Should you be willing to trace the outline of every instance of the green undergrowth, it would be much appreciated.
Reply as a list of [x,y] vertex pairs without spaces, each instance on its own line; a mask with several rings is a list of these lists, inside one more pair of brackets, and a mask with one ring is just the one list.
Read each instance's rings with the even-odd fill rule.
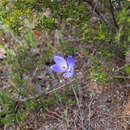
[[[10,126],[15,128],[14,125],[14,123],[17,123],[21,129],[24,129],[25,121],[28,117],[28,116],[32,116],[34,113],[34,111],[38,109],[48,111],[53,104],[58,105],[62,105],[62,107],[64,106],[75,105],[76,103],[76,102],[72,88],[67,87],[63,93],[62,92],[62,96],[60,92],[58,92],[58,91],[49,95],[49,97],[47,98],[43,96],[40,99],[39,97],[39,101],[35,100],[36,99],[25,101],[27,102],[16,102],[12,101],[5,91],[0,91],[0,104],[2,107],[1,106],[0,119],[0,126],[2,129],[3,125],[7,128]],[[41,116],[43,116],[42,114]]]

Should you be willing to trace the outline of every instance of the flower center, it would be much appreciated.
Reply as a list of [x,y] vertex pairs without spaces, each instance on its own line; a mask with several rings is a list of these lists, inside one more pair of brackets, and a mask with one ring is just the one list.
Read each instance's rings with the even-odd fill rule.
[[67,69],[67,66],[63,65],[65,66],[62,66],[63,69]]

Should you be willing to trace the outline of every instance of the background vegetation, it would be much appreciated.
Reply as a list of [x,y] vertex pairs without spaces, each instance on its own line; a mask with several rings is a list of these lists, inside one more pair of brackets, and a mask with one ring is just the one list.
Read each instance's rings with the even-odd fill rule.
[[[1,0],[0,3],[0,128],[4,129],[25,129],[29,128],[36,129],[41,129],[41,128],[50,130],[55,129],[67,129],[78,130],[83,129],[85,130],[90,128],[94,129],[97,127],[92,124],[97,123],[100,129],[105,129],[109,128],[121,130],[127,128],[128,124],[128,118],[130,114],[124,116],[125,118],[121,118],[123,115],[116,114],[115,116],[111,116],[111,120],[107,121],[108,122],[114,121],[114,125],[101,125],[99,120],[94,122],[93,116],[97,116],[91,103],[95,101],[98,105],[102,103],[106,106],[110,103],[111,107],[119,103],[120,105],[119,109],[115,109],[119,112],[120,108],[125,108],[121,102],[125,99],[126,103],[129,96],[129,75],[130,71],[129,58],[125,59],[126,55],[129,56],[129,44],[130,40],[129,35],[129,29],[128,25],[129,21],[128,14],[129,14],[128,1],[114,0]],[[61,74],[58,74],[51,71],[49,67],[53,64],[53,55],[60,55],[66,57],[70,55],[74,58],[76,63],[75,68],[75,76],[71,79],[64,79]],[[122,98],[120,94],[117,96],[116,94],[117,89],[119,92],[124,92]],[[102,100],[104,99],[103,94],[106,93],[107,97],[106,101]],[[121,99],[119,100],[115,99],[114,94]],[[116,112],[113,107],[112,112],[109,116]],[[96,101],[100,97],[101,103]],[[105,108],[105,110],[109,110],[109,108]],[[117,122],[121,122],[120,126]],[[108,90],[111,94],[107,93]],[[84,113],[86,114],[84,118]],[[101,118],[105,120],[104,117]]]

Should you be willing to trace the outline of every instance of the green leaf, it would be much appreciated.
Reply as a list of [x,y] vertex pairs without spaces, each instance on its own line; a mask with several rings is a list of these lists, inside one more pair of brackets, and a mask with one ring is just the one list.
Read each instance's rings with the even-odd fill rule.
[[130,74],[130,65],[126,65],[125,68],[126,73]]

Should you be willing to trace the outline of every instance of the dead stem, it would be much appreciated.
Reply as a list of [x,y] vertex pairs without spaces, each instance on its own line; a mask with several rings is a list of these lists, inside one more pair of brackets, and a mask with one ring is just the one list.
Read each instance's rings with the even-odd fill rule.
[[111,13],[113,18],[113,21],[116,28],[119,29],[119,27],[117,23],[115,18],[114,11],[113,7],[112,2],[113,1],[109,0]]
[[71,80],[68,84],[64,84],[59,87],[45,93],[44,91],[37,95],[28,97],[29,98],[19,98],[11,97],[12,100],[16,102],[24,102],[28,100],[37,99],[41,97],[42,96],[47,96],[52,93],[56,92],[56,91],[61,89],[68,85],[72,85],[70,84],[74,83],[75,79]]

